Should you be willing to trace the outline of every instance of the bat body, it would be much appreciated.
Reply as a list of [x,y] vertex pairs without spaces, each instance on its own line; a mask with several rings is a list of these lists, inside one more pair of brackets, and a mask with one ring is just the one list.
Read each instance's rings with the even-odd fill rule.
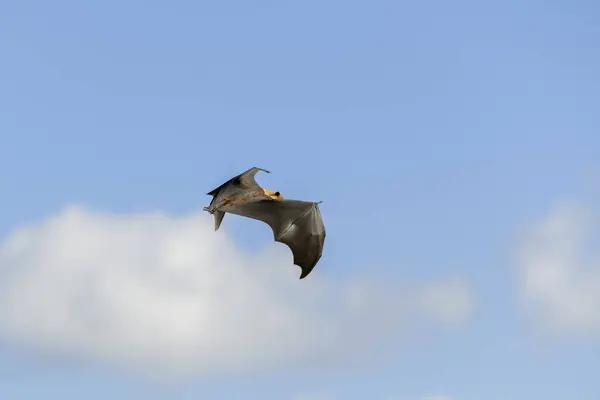
[[213,196],[210,206],[203,208],[214,216],[215,224],[215,231],[218,230],[226,213],[234,214],[262,221],[269,225],[272,229],[275,241],[286,244],[291,250],[293,254],[294,264],[299,266],[302,270],[300,279],[305,278],[312,270],[321,258],[326,234],[325,229],[317,202],[284,199],[280,193],[261,188],[253,178],[258,171],[271,172],[254,167],[232,178],[207,194]]

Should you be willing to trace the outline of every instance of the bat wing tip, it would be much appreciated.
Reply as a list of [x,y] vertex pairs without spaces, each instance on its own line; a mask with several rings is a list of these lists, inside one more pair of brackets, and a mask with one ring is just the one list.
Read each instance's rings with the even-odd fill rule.
[[299,278],[301,280],[307,277],[314,269],[320,258],[320,255],[319,258],[311,265],[303,265],[295,264],[301,267],[301,274]]
[[309,272],[307,272],[303,270],[299,278],[301,280],[305,278],[309,275]]

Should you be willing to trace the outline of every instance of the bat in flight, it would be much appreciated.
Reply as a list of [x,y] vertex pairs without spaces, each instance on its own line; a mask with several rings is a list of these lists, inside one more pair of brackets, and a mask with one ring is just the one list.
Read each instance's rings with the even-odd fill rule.
[[211,204],[203,209],[214,216],[215,225],[214,230],[218,230],[226,213],[234,214],[262,221],[269,225],[273,232],[275,241],[286,244],[292,250],[294,263],[302,269],[300,279],[305,278],[313,269],[321,257],[326,235],[318,204],[322,202],[314,202],[284,199],[280,192],[271,191],[260,187],[255,180],[255,176],[258,171],[271,172],[260,168],[253,167],[229,180],[207,194],[213,196]]

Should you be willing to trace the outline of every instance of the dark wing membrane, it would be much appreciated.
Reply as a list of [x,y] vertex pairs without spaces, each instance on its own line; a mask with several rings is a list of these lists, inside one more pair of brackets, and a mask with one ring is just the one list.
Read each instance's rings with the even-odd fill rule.
[[280,233],[281,237],[277,241],[284,243],[290,247],[294,256],[294,264],[300,266],[302,270],[301,279],[307,276],[316,265],[321,258],[326,234],[319,208],[318,203],[311,203],[312,207],[300,216],[287,230]]
[[261,199],[233,207],[228,212],[262,221],[268,224],[272,229],[275,241],[286,244],[292,251],[295,264],[301,267],[302,271],[300,279],[306,277],[312,270],[321,258],[326,234],[319,208],[318,203],[294,200],[283,200]]
[[233,179],[237,178],[242,186],[251,187],[259,187],[255,179],[255,176],[257,172],[262,171],[267,173],[271,172],[257,167],[254,167],[249,169],[235,178]]
[[252,167],[246,171],[230,179],[218,187],[207,193],[207,195],[211,195],[214,196],[218,195],[221,190],[229,186],[241,189],[256,188],[260,188],[255,179],[256,172],[262,171],[267,173],[271,172],[257,167]]

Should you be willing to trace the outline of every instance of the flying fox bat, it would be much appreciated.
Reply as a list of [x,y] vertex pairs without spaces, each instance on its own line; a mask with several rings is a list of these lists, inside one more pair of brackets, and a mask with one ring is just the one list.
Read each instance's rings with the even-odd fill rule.
[[284,199],[280,192],[273,191],[260,187],[255,180],[256,173],[260,171],[271,173],[261,168],[253,167],[227,181],[207,194],[213,196],[211,204],[203,209],[214,216],[214,231],[218,230],[226,213],[234,214],[262,221],[269,225],[273,232],[275,241],[286,244],[292,250],[294,263],[302,269],[300,279],[305,278],[313,269],[321,257],[326,235],[318,204],[322,202],[313,202]]

